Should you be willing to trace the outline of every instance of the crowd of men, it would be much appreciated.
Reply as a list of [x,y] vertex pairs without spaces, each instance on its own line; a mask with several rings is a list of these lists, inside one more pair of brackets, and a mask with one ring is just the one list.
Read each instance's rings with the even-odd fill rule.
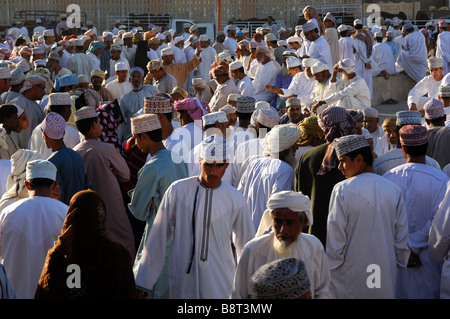
[[[276,26],[272,17],[253,33],[231,23],[213,39],[201,33],[195,24],[185,24],[183,34],[157,26],[127,28],[118,20],[113,30],[100,32],[89,22],[80,29],[69,29],[64,14],[55,28],[43,26],[39,18],[32,32],[16,20],[0,42],[0,193],[0,298],[100,298],[105,293],[115,298],[178,299],[279,298],[372,298],[437,299],[450,297],[448,253],[450,245],[450,81],[447,76],[450,60],[447,25],[443,20],[420,29],[410,21],[379,19],[371,29],[358,19],[348,26],[329,13],[321,19],[311,5],[303,9],[307,22],[293,28]],[[397,73],[410,78],[416,83],[405,98],[409,107],[382,121],[372,103],[374,77],[381,77],[387,86]],[[81,277],[69,286],[67,264],[80,264]]]

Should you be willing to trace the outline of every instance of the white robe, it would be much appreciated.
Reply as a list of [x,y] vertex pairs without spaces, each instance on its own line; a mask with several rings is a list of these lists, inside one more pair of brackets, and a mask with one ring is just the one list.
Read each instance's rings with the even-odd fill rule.
[[232,163],[230,163],[232,170],[232,185],[237,188],[240,181],[240,179],[248,164],[247,159],[254,156],[262,156],[266,153],[263,144],[263,138],[254,138],[243,142],[237,145],[234,155]]
[[253,83],[249,77],[247,76],[244,77],[244,78],[236,80],[236,87],[238,91],[238,94],[245,96],[254,97],[255,93],[254,92],[254,88]]
[[[372,167],[373,167],[375,173],[379,175],[383,175],[390,170],[398,166],[402,165],[406,163],[406,159],[403,153],[402,148],[395,148],[381,155],[374,159]],[[431,167],[433,167],[439,170],[441,169],[439,163],[434,159],[426,155],[426,164]]]
[[11,204],[3,209],[0,215],[0,261],[4,266],[10,280],[19,299],[33,299],[48,251],[61,234],[61,229],[67,213],[68,206],[60,201],[48,197],[36,196],[38,197],[25,198]]
[[317,59],[318,60],[328,65],[329,70],[331,71],[332,70],[334,65],[333,64],[332,57],[329,44],[328,43],[323,37],[319,37],[314,41],[307,41],[306,44],[305,51],[304,53],[311,58]]
[[437,38],[436,47],[436,52],[435,56],[443,59],[444,72],[442,73],[447,74],[450,70],[449,66],[450,64],[450,53],[449,49],[450,45],[450,32],[448,31],[444,31],[439,34]]
[[[330,290],[335,298],[342,299],[367,298],[371,299],[380,298],[391,299],[395,297],[395,285],[397,273],[397,267],[406,268],[410,253],[407,246],[408,238],[408,223],[402,193],[399,187],[380,176],[370,173],[363,173],[340,182],[334,186],[330,199],[327,231],[326,252],[331,273]],[[377,274],[370,266],[375,265],[379,276],[379,288],[370,288],[367,283],[374,281],[370,277],[372,273]]]
[[325,29],[325,32],[322,37],[328,42],[333,65],[339,62],[340,58],[340,57],[339,36],[337,31],[336,28],[332,27],[331,28]]
[[450,239],[450,223],[448,222],[450,217],[450,181],[447,184],[447,190],[445,195],[433,220],[430,230],[428,241],[430,259],[437,264],[442,264],[442,270],[440,284],[440,299],[450,299],[450,261],[449,257]]
[[378,66],[378,67],[381,71],[385,70],[389,75],[397,73],[397,69],[395,65],[395,62],[394,55],[390,46],[383,42],[381,43],[376,43],[373,47],[373,57]]
[[355,47],[355,41],[353,38],[349,37],[343,37],[339,39],[340,57],[341,60],[347,58],[352,60],[353,62],[355,59],[354,53]]
[[78,76],[81,75],[85,75],[88,79],[90,83],[92,69],[93,71],[94,69],[94,65],[91,59],[84,53],[75,53],[68,59],[66,68]]
[[210,108],[211,112],[216,112],[220,110],[223,106],[227,105],[227,100],[229,95],[232,94],[237,94],[238,92],[234,80],[230,78],[229,80],[222,84],[219,84],[216,89],[209,103]]
[[368,87],[369,87],[371,99],[373,91],[372,70],[365,67],[365,63],[370,63],[370,57],[367,57],[367,48],[366,43],[361,40],[354,38],[355,47],[356,51],[354,55],[355,65],[356,63],[356,69],[355,73],[361,77],[365,80]]
[[273,86],[275,85],[277,74],[278,76],[278,71],[274,63],[269,61],[268,63],[264,64],[258,64],[253,82],[255,97],[256,101],[263,101],[270,102],[273,98],[275,96],[274,93],[269,92],[265,87],[266,84]]
[[422,109],[424,105],[428,100],[433,98],[438,100],[439,96],[439,87],[441,84],[442,80],[438,81],[434,80],[432,76],[428,75],[422,79],[409,91],[407,101],[408,106],[413,103],[417,105],[417,109]]
[[347,81],[334,82],[330,82],[330,86],[336,87],[330,89],[335,92],[329,96],[324,100],[327,105],[336,105],[348,109],[354,109],[363,110],[363,109],[371,106],[370,90],[366,83],[364,79],[357,75],[354,78]]
[[284,98],[291,96],[296,97],[300,99],[302,103],[308,100],[314,88],[315,80],[313,76],[310,80],[303,71],[294,75],[287,89],[281,89],[284,93],[279,97]]
[[256,271],[260,267],[272,261],[279,259],[292,257],[301,259],[304,263],[309,277],[311,294],[314,299],[327,299],[332,298],[329,288],[330,278],[330,273],[327,260],[322,243],[314,236],[302,232],[293,244],[295,248],[288,254],[283,254],[277,253],[273,247],[274,233],[270,233],[259,236],[248,242],[243,251],[236,270],[236,274],[234,279],[233,290],[231,294],[231,299],[250,299],[253,293],[248,283],[250,278]]
[[415,31],[414,32],[407,34],[404,40],[402,45],[402,49],[397,58],[397,63],[406,73],[410,77],[415,81],[418,82],[427,75],[428,67],[427,60],[428,54],[424,37],[421,32]]
[[440,171],[423,164],[415,163],[406,163],[391,170],[382,176],[392,182],[401,188],[405,204],[408,221],[409,235],[408,245],[411,250],[418,254],[422,264],[419,268],[398,269],[396,297],[403,299],[438,299],[440,290],[441,266],[431,261],[428,249],[428,236],[433,219],[445,194],[447,183],[449,179],[445,174]]
[[210,46],[206,48],[202,49],[202,51],[200,54],[201,61],[197,68],[198,74],[194,77],[202,78],[207,83],[210,79],[209,73],[211,69],[211,65],[215,62],[216,50]]
[[132,90],[132,86],[128,79],[123,82],[119,83],[116,79],[106,84],[105,88],[109,90],[110,91],[114,101],[116,98],[119,102],[120,100],[124,94]]
[[[223,299],[228,298],[231,292],[236,265],[245,244],[254,237],[255,232],[247,205],[241,194],[229,184],[223,183],[214,189],[206,187],[199,182],[198,177],[189,177],[175,182],[166,190],[144,249],[136,276],[136,287],[147,290],[151,289],[158,278],[165,262],[166,244],[172,237],[171,252],[169,266],[170,277],[169,282],[171,299]],[[236,258],[231,248],[232,241],[236,250]]]
[[[29,143],[29,149],[35,151],[39,153],[46,159],[52,154],[52,150],[46,146],[42,136],[41,125],[40,123],[33,131]],[[80,132],[76,129],[70,125],[66,125],[65,133],[63,139],[65,146],[72,149],[84,139]]]
[[203,131],[201,125],[202,124],[197,122],[199,121],[195,121],[187,124],[181,127],[176,128],[173,132],[171,136],[175,139],[182,139],[185,144],[188,148],[189,154],[185,155],[190,159],[190,154],[191,150],[203,140]]
[[244,196],[249,206],[251,212],[253,223],[256,229],[258,229],[262,216],[267,207],[267,202],[270,196],[275,193],[286,190],[294,190],[294,170],[289,164],[279,159],[263,156],[265,157],[259,157],[255,160],[251,162],[247,168],[243,173],[237,188]]

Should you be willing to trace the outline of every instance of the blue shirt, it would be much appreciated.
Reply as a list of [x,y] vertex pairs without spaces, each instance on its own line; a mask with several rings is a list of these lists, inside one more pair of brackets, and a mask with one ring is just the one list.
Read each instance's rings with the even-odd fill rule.
[[89,182],[85,172],[83,160],[79,154],[70,148],[63,147],[52,153],[53,154],[47,159],[57,167],[57,181],[61,192],[60,201],[68,205],[69,205],[71,199],[74,194],[82,190],[86,190],[89,186]]

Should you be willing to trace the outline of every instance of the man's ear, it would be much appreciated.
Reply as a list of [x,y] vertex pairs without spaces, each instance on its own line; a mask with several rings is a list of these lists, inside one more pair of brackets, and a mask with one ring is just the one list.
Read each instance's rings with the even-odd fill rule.
[[26,180],[25,179],[24,184],[27,190],[31,190],[31,188],[30,183]]

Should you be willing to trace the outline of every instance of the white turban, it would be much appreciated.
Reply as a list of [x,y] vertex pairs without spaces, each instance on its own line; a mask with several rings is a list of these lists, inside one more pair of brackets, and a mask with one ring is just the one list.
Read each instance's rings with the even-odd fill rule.
[[438,68],[443,67],[443,59],[438,57],[433,57],[429,59],[428,60],[428,67],[429,69],[434,68]]
[[263,214],[260,224],[257,231],[256,236],[260,236],[270,229],[272,225],[272,219],[271,212],[276,209],[283,208],[287,208],[295,212],[304,212],[308,220],[308,226],[311,226],[313,223],[313,216],[310,208],[311,202],[309,198],[305,195],[300,192],[287,190],[275,193],[271,195],[267,202],[267,208]]
[[24,84],[24,85],[20,91],[19,93],[21,94],[26,91],[30,89],[35,85],[42,84],[46,85],[47,83],[47,82],[43,77],[36,75],[33,75],[26,77]]
[[320,62],[316,62],[311,68],[311,70],[312,74],[316,74],[324,71],[325,70],[329,70],[328,65],[324,63],[319,61]]
[[12,198],[16,197],[23,198],[28,197],[28,193],[24,184],[26,177],[26,166],[29,161],[40,159],[44,159],[41,154],[35,151],[24,149],[18,149],[11,157],[11,174],[7,177],[6,187],[7,191],[2,197],[2,201]]
[[315,63],[319,62],[319,60],[312,58],[306,58],[302,59],[302,64],[303,68],[307,68],[308,66],[308,68],[312,67]]
[[273,61],[275,58],[273,49],[269,48],[271,47],[265,47],[261,46],[257,48],[256,51],[262,52]]
[[346,58],[339,61],[339,68],[343,69],[347,74],[351,74],[352,73],[356,70],[356,66],[354,61],[350,59]]
[[267,151],[273,154],[277,154],[288,149],[294,145],[298,140],[301,134],[300,128],[296,125],[292,123],[287,124],[283,124],[277,125],[270,130],[266,135],[264,139],[264,145]]

